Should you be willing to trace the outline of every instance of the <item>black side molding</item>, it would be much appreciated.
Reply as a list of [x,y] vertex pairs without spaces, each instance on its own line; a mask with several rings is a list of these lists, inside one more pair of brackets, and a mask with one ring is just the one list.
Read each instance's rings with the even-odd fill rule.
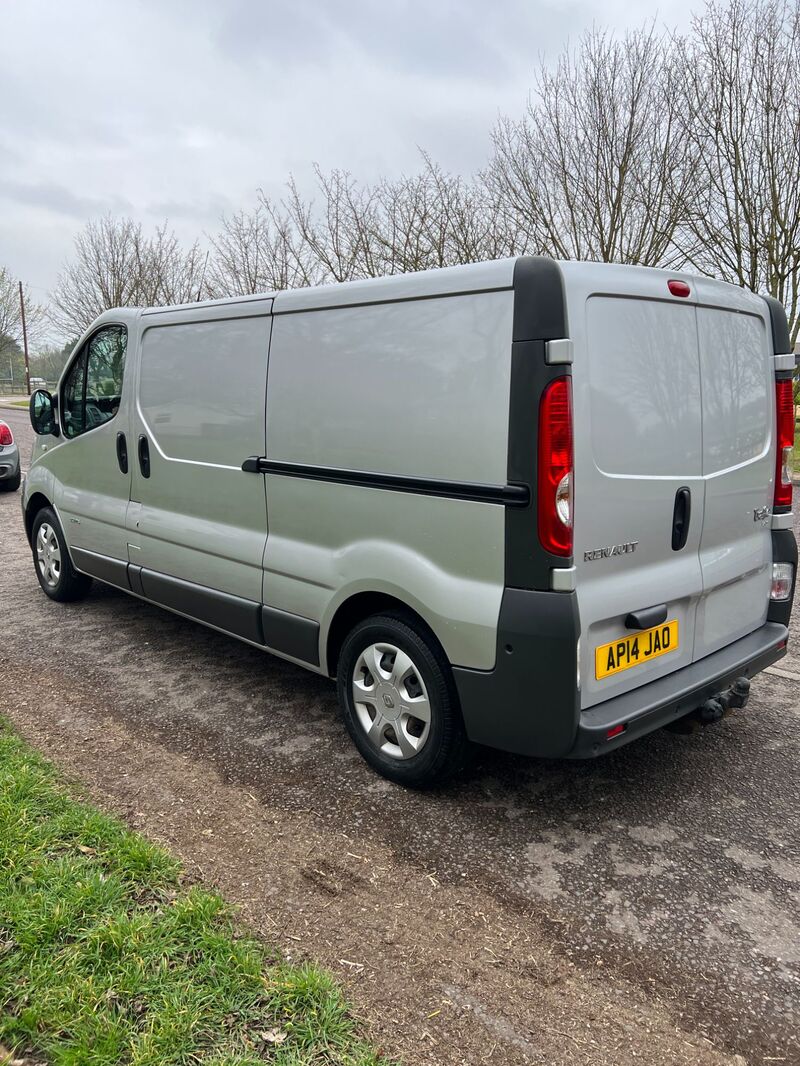
[[130,589],[127,572],[128,566],[127,562],[119,560],[78,547],[72,547],[70,552],[75,568],[103,582],[126,590]]
[[139,580],[145,597],[156,603],[196,619],[257,644],[263,644],[260,622],[261,604],[144,568],[139,571]]
[[264,644],[271,649],[314,666],[319,666],[319,625],[316,621],[264,605],[261,613]]
[[167,608],[271,650],[287,655],[311,666],[319,667],[319,622],[198,584],[146,569],[139,565],[118,560],[79,548],[72,548],[72,554],[76,567],[82,572],[160,606]]
[[527,507],[531,494],[526,486],[513,484],[493,485],[449,481],[291,463],[251,455],[242,462],[242,471],[278,475],[302,479],[337,483],[341,484],[470,501],[499,504],[509,507]]

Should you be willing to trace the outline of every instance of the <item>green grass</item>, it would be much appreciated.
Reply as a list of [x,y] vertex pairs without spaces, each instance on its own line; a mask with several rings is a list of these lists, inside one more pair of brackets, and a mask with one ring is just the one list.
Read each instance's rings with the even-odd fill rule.
[[29,408],[29,399],[22,400],[9,400],[5,401],[4,406],[12,407],[25,408]]
[[95,1066],[120,1063],[142,1066],[203,1063],[207,1066],[248,1066],[266,1061],[281,1066],[340,1064],[350,1066],[380,1066],[384,1061],[360,1037],[334,979],[311,965],[291,966],[237,928],[231,910],[217,894],[185,884],[180,865],[167,853],[72,795],[55,771],[0,722],[0,1046],[41,1055],[52,1066]]

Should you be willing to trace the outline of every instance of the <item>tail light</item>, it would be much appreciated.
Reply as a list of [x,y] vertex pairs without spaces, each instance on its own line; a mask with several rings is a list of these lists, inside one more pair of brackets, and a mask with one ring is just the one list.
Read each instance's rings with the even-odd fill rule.
[[794,439],[793,381],[789,378],[776,380],[776,431],[777,445],[774,507],[792,507],[792,455]]
[[5,446],[13,444],[13,436],[9,427],[5,422],[0,422],[0,446]]
[[770,599],[778,602],[788,600],[791,596],[794,577],[794,568],[792,563],[788,562],[773,562]]
[[542,395],[539,412],[537,497],[538,509],[538,529],[540,541],[545,550],[555,555],[571,556],[573,548],[573,441],[571,378],[566,376],[552,380]]

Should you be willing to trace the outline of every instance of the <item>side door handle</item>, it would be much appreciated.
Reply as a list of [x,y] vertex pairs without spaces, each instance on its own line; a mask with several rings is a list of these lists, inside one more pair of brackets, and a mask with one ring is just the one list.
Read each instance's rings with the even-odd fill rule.
[[678,489],[676,493],[673,514],[672,537],[671,545],[673,551],[678,551],[685,547],[688,537],[691,514],[691,493],[689,488],[684,486]]
[[138,456],[140,471],[144,478],[150,478],[150,458],[148,438],[141,433],[138,438]]
[[118,432],[116,438],[116,451],[119,469],[123,474],[127,474],[129,469],[126,437],[124,433]]

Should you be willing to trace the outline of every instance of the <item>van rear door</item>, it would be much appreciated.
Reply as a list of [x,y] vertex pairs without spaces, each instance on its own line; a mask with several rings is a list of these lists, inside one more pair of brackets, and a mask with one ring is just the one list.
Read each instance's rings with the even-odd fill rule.
[[705,482],[705,502],[700,554],[704,591],[698,606],[695,637],[695,658],[700,659],[759,627],[766,621],[770,591],[772,552],[770,516],[774,484],[774,447],[773,438],[775,394],[772,346],[763,301],[747,292],[703,279],[692,279],[699,305],[697,311],[703,418],[703,471]]
[[[585,709],[692,663],[694,651],[696,611],[703,592],[700,547],[704,507],[702,409],[696,317],[693,297],[679,299],[670,294],[664,272],[619,266],[564,263],[570,337],[574,343],[573,385],[575,468],[574,554],[581,628],[581,704]],[[644,611],[661,607],[663,616]]]
[[[581,628],[582,707],[589,707],[685,666],[744,636],[764,623],[769,603],[771,550],[770,517],[774,475],[774,377],[766,306],[758,296],[708,279],[685,277],[689,296],[673,296],[667,284],[674,275],[643,268],[564,263],[570,334],[574,341],[573,392],[575,432],[575,561]],[[636,613],[665,605],[667,615],[656,642],[648,633],[634,648]],[[660,615],[642,616],[649,623]]]

